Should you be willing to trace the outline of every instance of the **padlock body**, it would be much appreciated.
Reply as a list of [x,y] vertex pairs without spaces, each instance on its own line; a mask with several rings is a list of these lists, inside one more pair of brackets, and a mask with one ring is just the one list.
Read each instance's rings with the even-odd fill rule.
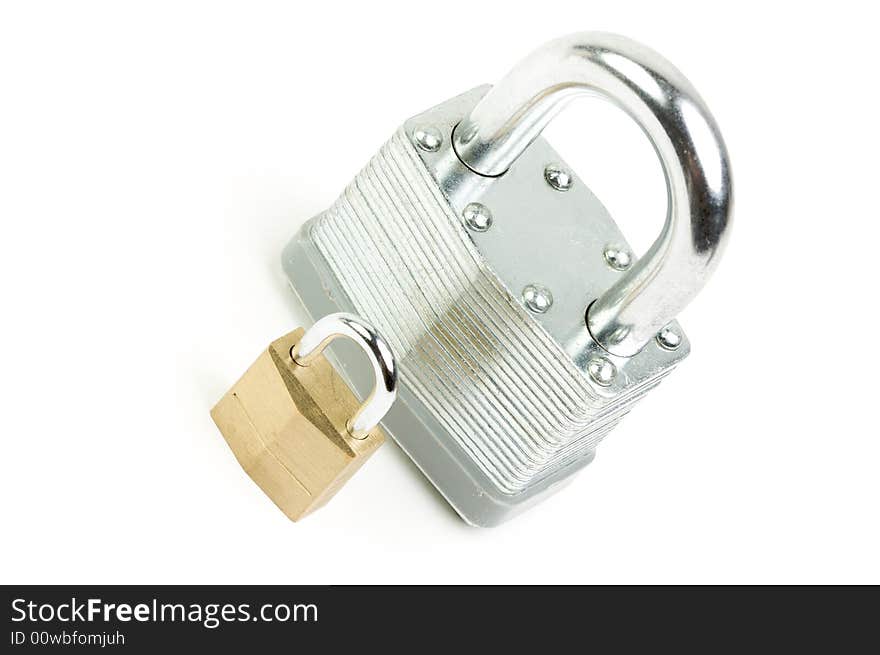
[[[305,224],[281,256],[291,285],[312,317],[339,310],[357,313],[374,324],[393,348],[400,368],[400,396],[382,424],[466,521],[486,527],[506,520],[554,490],[593,458],[597,444],[645,393],[660,381],[690,351],[686,336],[673,352],[651,342],[633,358],[612,357],[592,340],[584,320],[587,307],[621,275],[606,263],[603,253],[607,245],[629,246],[605,208],[577,177],[565,193],[552,188],[543,177],[546,165],[563,162],[542,137],[537,139],[502,177],[480,177],[462,165],[450,147],[451,131],[489,89],[481,86],[407,121],[329,209]],[[333,361],[360,392],[370,389],[371,371],[341,343]],[[545,313],[532,312],[522,298],[524,288],[536,284],[552,292],[553,303]],[[470,203],[479,203],[490,209],[493,222],[486,231],[471,230],[462,216]],[[596,383],[588,373],[589,361],[602,356],[614,364],[618,373],[608,387]],[[427,126],[440,130],[443,145],[434,152],[416,146],[416,131]]]
[[325,504],[385,440],[381,428],[375,428],[362,439],[354,438],[347,429],[347,422],[359,408],[360,402],[325,357],[319,356],[307,366],[298,366],[290,357],[290,348],[299,341],[305,330],[299,329],[273,342],[216,405],[211,414],[238,461],[247,473],[289,518],[297,520]]

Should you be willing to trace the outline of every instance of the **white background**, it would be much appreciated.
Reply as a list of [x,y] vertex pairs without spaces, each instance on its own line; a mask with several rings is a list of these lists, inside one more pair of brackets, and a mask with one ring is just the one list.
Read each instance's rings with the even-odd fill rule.
[[[431,3],[9,2],[0,11],[0,239],[3,294],[0,582],[9,583],[147,583],[880,582],[877,384],[878,151],[876,22],[857,3],[761,5],[664,2],[470,2]],[[600,447],[596,460],[560,493],[499,529],[467,528],[394,444],[386,445],[329,505],[299,524],[290,523],[242,472],[210,418],[208,411],[266,344],[304,320],[280,272],[279,251],[303,221],[324,209],[404,119],[480,83],[496,81],[523,55],[552,37],[588,28],[616,31],[643,41],[676,63],[699,89],[723,130],[732,159],[737,200],[733,233],[725,259],[704,292],[680,317],[694,345],[691,357],[634,411]],[[664,221],[665,189],[653,152],[637,127],[611,105],[586,100],[569,108],[546,132],[643,253]]]

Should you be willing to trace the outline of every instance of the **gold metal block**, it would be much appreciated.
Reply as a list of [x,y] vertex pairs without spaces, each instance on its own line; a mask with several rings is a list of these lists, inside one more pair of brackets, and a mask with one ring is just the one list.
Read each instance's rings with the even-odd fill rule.
[[304,336],[301,328],[273,342],[211,411],[212,417],[244,470],[290,519],[296,521],[326,503],[384,441],[385,435],[378,426],[370,430],[363,439],[354,438],[346,425],[362,404],[322,354],[304,367],[291,360],[290,350]]

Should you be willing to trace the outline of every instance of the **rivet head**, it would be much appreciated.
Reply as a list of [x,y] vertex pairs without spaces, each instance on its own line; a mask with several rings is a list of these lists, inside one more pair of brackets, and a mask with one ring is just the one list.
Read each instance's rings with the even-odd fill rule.
[[617,373],[616,366],[610,361],[604,357],[596,356],[589,361],[587,369],[590,376],[593,381],[600,386],[607,387],[611,385]]
[[572,176],[569,171],[558,164],[550,164],[545,167],[544,174],[545,181],[553,188],[558,191],[564,192],[569,190],[574,182]]
[[462,215],[468,228],[476,232],[485,232],[491,227],[493,220],[492,214],[486,206],[480,203],[474,202],[468,204],[464,209]]
[[677,349],[682,344],[682,336],[675,330],[669,326],[665,326],[656,336],[656,340],[663,349],[671,351]]
[[620,271],[628,270],[632,263],[632,256],[627,250],[614,246],[609,245],[605,249],[603,254],[606,262],[612,269]]
[[443,139],[441,133],[436,127],[430,126],[426,126],[415,129],[413,136],[416,144],[421,150],[428,152],[436,152],[442,144]]
[[522,299],[526,307],[533,313],[542,314],[548,311],[553,303],[553,297],[549,289],[537,284],[530,284],[523,289],[522,294]]

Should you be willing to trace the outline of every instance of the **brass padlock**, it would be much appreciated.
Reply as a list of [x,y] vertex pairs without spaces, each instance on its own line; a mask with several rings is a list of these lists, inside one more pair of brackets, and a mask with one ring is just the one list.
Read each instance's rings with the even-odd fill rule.
[[[307,332],[300,328],[273,342],[211,411],[212,417],[244,470],[288,517],[295,521],[326,503],[386,439],[378,424],[397,397],[397,373],[393,353],[373,327],[352,314],[336,313],[321,318]],[[345,336],[356,342],[368,355],[375,373],[376,385],[368,398],[362,404],[323,355],[324,347],[337,336]]]

